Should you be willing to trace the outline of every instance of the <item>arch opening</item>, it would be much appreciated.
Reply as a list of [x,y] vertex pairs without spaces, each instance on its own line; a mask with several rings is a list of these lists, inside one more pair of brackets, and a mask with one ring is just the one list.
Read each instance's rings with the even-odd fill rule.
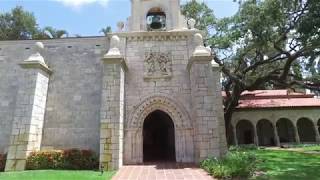
[[288,143],[295,142],[295,138],[294,129],[293,123],[288,119],[281,118],[283,119],[279,119],[276,124],[277,129],[280,142],[281,143]]
[[143,162],[162,161],[176,161],[175,154],[175,131],[174,124],[170,116],[166,113],[160,110],[156,110],[151,113],[145,118],[143,126]]
[[269,120],[263,119],[264,120],[260,120],[257,124],[257,132],[259,140],[259,145],[264,146],[275,146],[274,131],[273,125],[272,124]]
[[297,125],[299,136],[301,142],[315,142],[316,140],[316,134],[315,134],[313,122],[309,119],[305,118],[302,118],[297,121]]
[[242,120],[237,123],[236,128],[238,144],[254,144],[254,137],[253,126],[251,122],[247,120]]
[[162,9],[158,7],[154,7],[149,10],[146,16],[147,24],[147,30],[150,31],[162,31],[166,30],[166,15]]

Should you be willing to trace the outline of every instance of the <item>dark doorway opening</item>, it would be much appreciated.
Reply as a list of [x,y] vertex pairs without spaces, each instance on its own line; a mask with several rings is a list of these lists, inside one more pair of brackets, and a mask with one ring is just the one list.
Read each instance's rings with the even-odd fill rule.
[[172,120],[169,115],[162,111],[156,110],[148,115],[145,120],[143,126],[143,162],[158,161],[175,161],[175,141],[174,128],[174,124]]
[[236,130],[237,134],[238,144],[253,144],[254,142],[253,126],[251,122],[247,120],[242,120],[238,122],[236,126]]
[[274,132],[274,128],[272,124],[269,120],[263,119],[257,123],[257,132],[259,140],[259,145],[262,146],[275,146]]

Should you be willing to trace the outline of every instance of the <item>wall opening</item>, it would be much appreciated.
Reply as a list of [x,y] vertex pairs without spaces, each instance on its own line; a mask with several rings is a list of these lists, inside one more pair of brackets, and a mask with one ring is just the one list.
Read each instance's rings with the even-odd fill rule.
[[251,122],[247,120],[242,120],[238,122],[236,128],[238,143],[239,144],[254,144],[254,137],[253,126]]
[[154,7],[149,10],[146,17],[147,23],[147,30],[150,31],[165,31],[166,29],[166,15],[162,9],[158,7]]
[[276,124],[277,129],[280,142],[281,143],[288,143],[295,142],[295,138],[294,129],[293,123],[288,119],[281,118],[283,119],[279,119]]
[[302,118],[298,120],[297,125],[298,130],[301,143],[302,142],[315,142],[316,140],[316,135],[314,130],[314,126],[312,121],[306,118]]
[[160,110],[156,110],[148,115],[144,121],[143,128],[143,162],[166,161],[176,161],[175,156],[175,135],[174,124],[172,120],[168,114]]
[[264,120],[260,120],[257,124],[257,132],[259,140],[259,145],[264,146],[275,146],[274,131],[272,123],[268,120],[262,119]]

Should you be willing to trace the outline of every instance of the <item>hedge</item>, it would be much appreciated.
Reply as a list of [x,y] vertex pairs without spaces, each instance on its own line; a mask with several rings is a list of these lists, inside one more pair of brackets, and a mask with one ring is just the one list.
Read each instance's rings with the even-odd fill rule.
[[66,150],[52,151],[47,151],[33,152],[28,156],[27,160],[26,169],[29,170],[52,169],[78,170],[89,170],[98,169],[99,165],[98,157],[97,156],[93,151],[89,150],[71,149]]

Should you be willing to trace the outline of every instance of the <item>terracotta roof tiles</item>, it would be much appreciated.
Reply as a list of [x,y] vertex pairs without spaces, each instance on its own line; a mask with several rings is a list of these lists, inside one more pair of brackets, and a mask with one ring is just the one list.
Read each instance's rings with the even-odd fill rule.
[[[238,109],[264,108],[277,108],[308,107],[319,107],[320,109],[320,99],[314,97],[314,94],[308,94],[295,92],[291,92],[287,90],[257,90],[255,91],[246,91],[242,94],[239,102]],[[225,92],[223,92],[223,96],[225,96]]]

